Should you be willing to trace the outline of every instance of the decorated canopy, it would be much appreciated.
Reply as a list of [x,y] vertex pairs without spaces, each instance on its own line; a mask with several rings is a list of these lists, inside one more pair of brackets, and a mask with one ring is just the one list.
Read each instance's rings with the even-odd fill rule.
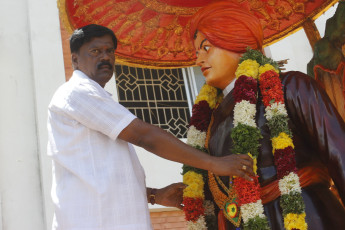
[[[190,66],[194,64],[195,57],[194,50],[189,34],[189,19],[199,8],[207,4],[217,0],[58,0],[58,4],[61,19],[67,31],[71,33],[75,29],[91,23],[103,25],[113,30],[119,40],[118,48],[116,52],[117,59],[117,63],[133,66],[141,66],[157,68],[166,68]],[[262,23],[266,45],[270,44],[284,37],[300,28],[307,18],[314,19],[330,6],[338,0],[233,0],[237,1],[256,15]]]

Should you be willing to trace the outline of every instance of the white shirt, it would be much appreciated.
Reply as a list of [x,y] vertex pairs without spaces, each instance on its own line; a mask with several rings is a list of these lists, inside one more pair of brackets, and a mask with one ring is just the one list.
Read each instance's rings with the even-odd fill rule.
[[146,230],[152,229],[150,219],[146,195],[145,175],[132,145],[117,138],[119,133],[133,121],[136,117],[121,105],[113,100],[109,94],[98,84],[80,71],[74,71],[72,78],[58,89],[53,97],[48,110],[48,155],[52,157],[53,163],[53,174],[52,197],[55,208],[55,212],[53,224],[53,229],[60,230]]
[[228,94],[228,92],[229,94],[234,87],[236,81],[236,77],[233,81],[231,81],[227,87],[223,89],[223,93],[224,99]]

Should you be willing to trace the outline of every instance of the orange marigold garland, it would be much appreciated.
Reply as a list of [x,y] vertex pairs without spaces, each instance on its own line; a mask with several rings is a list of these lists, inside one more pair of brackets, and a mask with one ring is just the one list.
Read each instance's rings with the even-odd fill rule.
[[185,216],[185,217],[187,221],[192,221],[194,222],[198,220],[200,216],[204,215],[203,199],[199,198],[195,198],[185,197],[183,201]]

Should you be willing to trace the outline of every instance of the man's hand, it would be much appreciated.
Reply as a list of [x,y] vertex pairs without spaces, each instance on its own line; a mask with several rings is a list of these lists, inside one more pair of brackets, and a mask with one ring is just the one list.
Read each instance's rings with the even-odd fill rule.
[[212,168],[211,173],[212,171],[215,175],[224,176],[238,176],[250,181],[252,180],[250,176],[255,176],[255,175],[253,171],[253,161],[251,157],[250,157],[246,154],[233,154],[228,156],[220,157],[214,157],[217,159],[213,159]]
[[176,207],[180,209],[184,208],[183,207],[182,205],[183,197],[183,189],[187,187],[188,186],[182,183],[175,183],[165,187],[157,190],[156,197],[156,203],[160,205],[171,207]]

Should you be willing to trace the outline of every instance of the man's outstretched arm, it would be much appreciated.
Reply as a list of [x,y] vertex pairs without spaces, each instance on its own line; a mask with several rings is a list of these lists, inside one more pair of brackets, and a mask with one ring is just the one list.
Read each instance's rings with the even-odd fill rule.
[[251,158],[247,155],[237,155],[235,154],[223,157],[214,157],[200,151],[184,143],[169,133],[160,128],[144,122],[139,119],[134,119],[119,135],[118,137],[123,140],[143,148],[163,158],[173,161],[178,162],[202,169],[211,171],[217,175],[230,176],[240,176],[250,181],[249,175],[253,176],[253,163]]

